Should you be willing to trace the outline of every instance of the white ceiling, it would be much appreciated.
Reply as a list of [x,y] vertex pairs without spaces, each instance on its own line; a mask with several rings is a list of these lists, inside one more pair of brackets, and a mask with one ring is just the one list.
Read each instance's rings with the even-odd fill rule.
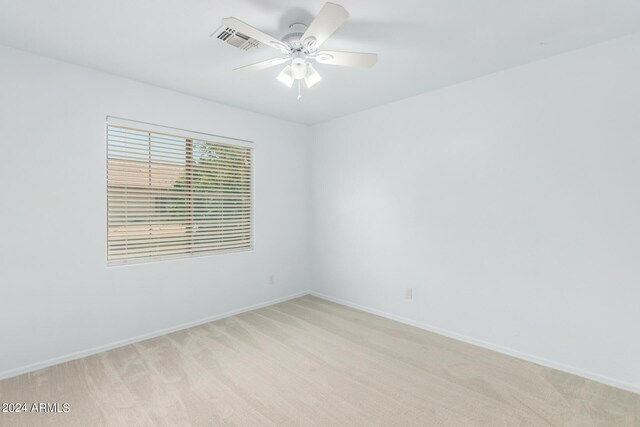
[[210,37],[223,17],[234,16],[279,38],[285,34],[289,24],[298,21],[309,23],[325,2],[321,0],[69,0],[0,0],[0,43],[219,102],[303,123],[315,123],[518,65],[634,32],[640,31],[640,0],[334,0],[350,11],[351,17],[323,47],[332,50],[378,52],[380,61],[373,69],[353,69],[317,64],[324,81],[304,93],[303,100],[297,101],[294,89],[288,89],[274,79],[281,66],[251,74],[233,74],[232,68],[277,56],[279,52],[264,45],[247,53]]

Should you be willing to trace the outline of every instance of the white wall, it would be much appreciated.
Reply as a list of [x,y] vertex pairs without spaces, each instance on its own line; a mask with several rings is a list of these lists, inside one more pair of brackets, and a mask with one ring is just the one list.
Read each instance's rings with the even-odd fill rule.
[[[640,391],[640,54],[640,34],[530,64],[321,124],[315,126],[313,194],[314,291],[485,343],[485,344]],[[413,287],[414,300],[404,300],[405,287]]]
[[[0,240],[0,377],[39,366],[41,362],[161,330],[307,290],[309,286],[309,128],[233,108],[0,46]],[[255,251],[111,268],[106,268],[106,234],[105,115],[111,115],[255,141]],[[269,274],[275,274],[275,285],[269,285]]]

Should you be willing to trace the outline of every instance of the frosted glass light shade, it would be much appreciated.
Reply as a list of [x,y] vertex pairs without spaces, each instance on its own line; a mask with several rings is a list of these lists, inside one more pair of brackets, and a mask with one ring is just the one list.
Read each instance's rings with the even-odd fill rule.
[[278,80],[286,86],[290,88],[292,87],[294,80],[291,70],[291,66],[287,65],[279,74],[277,77]]
[[310,88],[317,83],[322,80],[322,78],[319,73],[315,70],[311,64],[307,64],[307,72],[304,78],[305,83],[308,89],[309,88]]

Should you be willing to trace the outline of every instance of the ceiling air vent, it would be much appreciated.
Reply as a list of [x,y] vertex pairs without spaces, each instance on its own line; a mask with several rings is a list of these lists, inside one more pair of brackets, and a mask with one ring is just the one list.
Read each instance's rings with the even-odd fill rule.
[[211,35],[214,36],[218,39],[224,41],[233,46],[246,51],[259,46],[259,42],[233,29],[223,25]]

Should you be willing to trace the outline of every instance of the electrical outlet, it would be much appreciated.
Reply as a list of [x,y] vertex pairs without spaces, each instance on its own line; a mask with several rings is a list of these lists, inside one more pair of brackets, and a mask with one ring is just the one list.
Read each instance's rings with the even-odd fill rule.
[[406,288],[405,291],[405,298],[409,300],[412,300],[412,288]]
[[269,285],[274,285],[275,283],[275,277],[273,274],[269,276]]

